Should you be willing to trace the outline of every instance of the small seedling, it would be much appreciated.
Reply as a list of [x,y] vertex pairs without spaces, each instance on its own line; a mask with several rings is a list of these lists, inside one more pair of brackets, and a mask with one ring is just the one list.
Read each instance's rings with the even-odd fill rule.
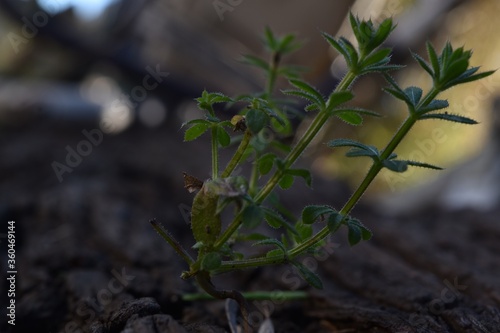
[[[195,259],[157,221],[152,221],[153,226],[188,264],[188,268],[181,276],[184,280],[193,277],[208,294],[217,298],[233,298],[239,303],[245,317],[245,299],[239,291],[218,290],[211,282],[212,275],[267,265],[292,264],[307,283],[316,288],[322,288],[320,277],[298,261],[299,256],[313,252],[323,245],[326,237],[343,227],[347,228],[349,244],[354,245],[373,236],[370,230],[350,213],[377,174],[384,168],[394,172],[404,172],[410,167],[442,169],[426,162],[399,159],[394,150],[417,122],[434,119],[467,124],[477,124],[473,119],[444,111],[449,105],[447,101],[437,98],[440,93],[454,86],[490,76],[494,71],[478,73],[478,67],[468,67],[472,52],[461,47],[456,49],[448,42],[439,54],[431,43],[427,43],[427,60],[417,54],[412,54],[415,60],[432,79],[432,87],[426,92],[417,86],[402,87],[388,74],[403,67],[390,63],[391,49],[381,46],[395,27],[391,18],[387,19],[377,26],[370,21],[361,20],[350,13],[349,19],[356,41],[352,42],[343,37],[337,38],[323,32],[323,38],[344,58],[348,68],[347,73],[330,94],[325,96],[313,86],[299,78],[297,67],[283,65],[281,59],[299,47],[292,34],[278,39],[268,28],[265,32],[265,44],[270,53],[269,61],[253,56],[244,56],[244,62],[262,69],[266,73],[267,82],[263,92],[230,97],[221,93],[204,91],[197,100],[199,108],[205,112],[204,118],[185,122],[185,141],[193,141],[206,133],[210,134],[212,178],[202,181],[188,174],[184,174],[186,187],[191,192],[195,192],[191,212],[191,227],[195,242],[188,246],[198,251]],[[326,144],[333,149],[348,147],[347,157],[370,157],[372,166],[341,210],[325,205],[309,205],[304,208],[300,217],[295,217],[282,209],[273,193],[277,185],[286,190],[291,188],[296,177],[303,178],[310,187],[311,177],[309,170],[293,167],[296,161],[328,121],[342,120],[352,125],[361,125],[364,116],[379,116],[375,112],[345,105],[354,98],[352,86],[363,74],[382,74],[389,86],[382,89],[391,96],[405,103],[408,111],[407,117],[383,149],[371,145],[344,138],[333,139]],[[292,109],[293,100],[277,98],[274,93],[277,77],[286,77],[293,88],[281,91],[285,96],[300,97],[307,101],[304,111],[314,117],[307,130],[293,146],[285,145],[283,139],[293,134],[290,118],[298,115]],[[272,247],[265,255],[235,252],[233,245],[251,241],[255,247],[263,246]],[[227,149],[236,145],[235,152],[223,170],[219,169],[219,149]],[[274,231],[267,234],[252,231],[264,222],[273,228],[282,228],[281,238],[273,237]],[[225,104],[241,111],[231,119],[224,120],[224,109],[217,108],[215,104]],[[249,177],[234,172],[245,163],[250,165]],[[222,221],[222,211],[232,210],[232,221]],[[325,227],[313,234],[313,223],[323,223]]]

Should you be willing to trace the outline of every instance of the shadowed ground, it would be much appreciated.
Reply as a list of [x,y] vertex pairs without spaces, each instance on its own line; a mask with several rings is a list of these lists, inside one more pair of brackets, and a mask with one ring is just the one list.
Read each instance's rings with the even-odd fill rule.
[[[203,146],[182,144],[182,133],[163,129],[147,130],[136,127],[116,136],[104,135],[101,143],[59,182],[51,165],[53,161],[64,163],[66,145],[75,148],[84,137],[81,130],[94,128],[95,124],[61,125],[41,120],[2,129],[0,136],[1,213],[3,229],[8,220],[16,220],[17,254],[16,332],[228,332],[223,301],[182,302],[179,294],[197,291],[192,282],[179,279],[184,264],[149,225],[148,220],[155,217],[172,231],[183,244],[194,243],[179,207],[186,209],[192,198],[182,187],[182,170],[203,177],[206,167],[198,163],[206,153]],[[317,268],[325,287],[323,291],[310,290],[288,266],[239,272],[219,277],[214,282],[219,286],[249,290],[300,289],[312,291],[308,301],[279,302],[259,301],[251,302],[253,323],[257,325],[269,314],[278,332],[500,332],[500,267],[498,263],[500,228],[497,217],[500,212],[480,213],[471,210],[448,212],[433,208],[407,216],[385,217],[372,212],[369,206],[360,206],[353,214],[374,230],[374,239],[352,248],[346,244],[343,231],[331,238],[329,255],[305,258],[304,264]],[[327,203],[334,194],[340,203],[349,195],[341,185],[326,186],[318,184],[316,193],[292,190],[287,202],[300,206],[321,200]],[[6,251],[2,251],[2,262],[6,262]],[[7,329],[2,315],[2,332]]]

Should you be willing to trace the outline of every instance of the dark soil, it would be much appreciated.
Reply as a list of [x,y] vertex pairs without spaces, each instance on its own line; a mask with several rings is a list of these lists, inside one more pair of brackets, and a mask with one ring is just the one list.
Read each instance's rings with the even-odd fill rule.
[[[16,256],[17,271],[15,332],[229,332],[223,301],[182,302],[181,293],[197,291],[194,282],[179,279],[180,273],[186,268],[182,261],[154,231],[148,223],[149,218],[157,218],[184,244],[194,244],[183,216],[193,197],[183,189],[182,170],[201,178],[208,178],[209,164],[200,164],[208,154],[204,145],[182,143],[182,134],[179,130],[133,128],[119,135],[104,135],[102,142],[59,182],[51,165],[54,160],[65,164],[66,146],[74,148],[85,138],[80,131],[96,128],[95,124],[59,124],[41,119],[3,128],[0,132],[0,213],[4,234],[7,221],[16,220]],[[304,263],[316,270],[323,280],[324,290],[311,290],[289,266],[244,271],[218,277],[214,281],[218,287],[246,290],[310,290],[310,298],[305,301],[278,302],[262,301],[251,302],[251,319],[256,329],[268,314],[278,332],[500,332],[500,225],[497,220],[500,210],[486,214],[473,211],[446,212],[435,208],[410,216],[384,217],[361,205],[353,214],[374,230],[374,239],[355,247],[348,247],[343,231],[333,237],[324,256],[304,257]],[[333,196],[340,203],[348,197],[340,184],[318,184],[316,192],[303,189],[292,190],[285,202],[291,207],[299,207],[316,201],[331,202]],[[6,271],[6,242],[2,238],[2,270]],[[5,310],[6,280],[2,278],[2,306]],[[13,331],[1,315],[1,331]]]

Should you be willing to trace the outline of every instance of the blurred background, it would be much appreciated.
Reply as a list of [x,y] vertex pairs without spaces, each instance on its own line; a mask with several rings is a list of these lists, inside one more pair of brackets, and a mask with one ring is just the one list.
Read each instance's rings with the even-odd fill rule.
[[[282,60],[286,63],[307,67],[304,77],[326,94],[333,89],[345,71],[344,65],[319,34],[323,31],[353,40],[345,17],[349,10],[360,17],[379,22],[391,16],[399,25],[386,44],[394,48],[393,62],[407,66],[393,75],[402,86],[417,85],[427,89],[431,82],[411,57],[410,50],[426,57],[425,42],[430,40],[439,50],[448,39],[457,47],[473,49],[472,65],[487,70],[500,68],[500,2],[495,0],[339,0],[335,1],[163,0],[0,0],[0,216],[2,221],[19,220],[18,244],[26,264],[22,281],[24,318],[38,315],[36,323],[50,327],[54,310],[62,318],[73,312],[52,301],[53,285],[40,296],[33,289],[50,275],[72,267],[96,267],[108,271],[121,260],[138,268],[171,260],[160,237],[151,238],[150,226],[144,222],[153,216],[166,223],[182,242],[192,243],[185,221],[192,197],[183,188],[182,171],[204,179],[210,175],[209,148],[206,141],[183,143],[182,123],[200,115],[194,100],[203,89],[231,95],[261,91],[265,81],[261,72],[241,63],[242,54],[267,55],[260,40],[267,25],[278,35],[293,33],[304,47]],[[448,170],[440,172],[412,169],[405,174],[382,173],[370,189],[365,202],[380,205],[386,213],[421,211],[432,205],[448,209],[470,208],[488,212],[500,206],[500,77],[497,73],[488,78],[446,92],[451,108],[447,111],[477,119],[481,124],[472,126],[430,121],[419,124],[397,150],[398,156],[442,166]],[[407,114],[403,104],[387,97],[381,89],[385,84],[379,77],[365,76],[355,84],[355,105],[380,112],[384,118],[366,120],[361,128],[337,123],[324,130],[300,163],[311,167],[315,175],[315,192],[291,191],[290,207],[316,202],[342,204],[369,166],[368,160],[343,158],[345,151],[326,149],[325,142],[336,137],[347,137],[382,148]],[[161,273],[136,273],[163,281],[165,274],[177,277],[180,267],[163,267]],[[77,274],[65,280],[65,286],[79,299],[79,291],[71,289],[81,276]],[[306,116],[303,123],[295,123],[300,136],[309,120]],[[152,293],[144,283],[136,294],[147,295]],[[286,81],[279,81],[279,88],[287,87]],[[39,312],[49,305],[49,312]]]
[[[395,76],[404,87],[413,84],[429,88],[428,78],[410,57],[409,50],[425,55],[425,41],[432,41],[438,49],[448,40],[458,46],[474,49],[473,63],[487,69],[498,68],[499,58],[498,24],[495,17],[499,12],[499,4],[495,1],[448,0],[437,3],[427,0],[327,1],[319,1],[306,5],[299,1],[276,1],[263,7],[261,2],[235,1],[229,4],[223,1],[204,2],[190,1],[124,1],[118,0],[96,1],[59,0],[13,1],[5,0],[0,3],[0,30],[2,35],[0,53],[0,126],[5,128],[22,127],[45,118],[60,123],[94,122],[107,135],[122,135],[135,126],[146,130],[178,131],[181,123],[198,115],[193,99],[204,89],[234,95],[244,92],[255,92],[262,88],[263,80],[261,73],[240,62],[242,54],[266,55],[260,40],[265,26],[270,26],[277,34],[294,33],[304,46],[300,51],[287,58],[286,62],[308,67],[305,77],[328,94],[345,70],[340,60],[321,38],[319,31],[352,37],[345,17],[349,8],[358,15],[379,22],[391,15],[398,23],[398,28],[387,43],[395,49],[394,62],[406,65],[406,69]],[[500,79],[495,75],[488,79],[450,91],[446,96],[452,106],[450,112],[464,114],[482,122],[480,126],[455,126],[431,121],[418,127],[399,149],[400,155],[451,168],[481,151],[489,138],[493,101],[499,91]],[[361,129],[334,124],[308,153],[315,172],[327,179],[345,178],[353,187],[366,170],[366,161],[359,159],[347,161],[339,157],[344,153],[325,150],[323,144],[333,131],[382,147],[406,114],[403,106],[384,95],[380,88],[383,84],[377,77],[367,77],[358,82],[355,89],[359,105],[382,113],[386,119],[367,120]],[[394,192],[443,174],[424,170],[411,170],[403,175],[382,174],[369,192]],[[65,142],[60,142],[57,155],[64,157]]]

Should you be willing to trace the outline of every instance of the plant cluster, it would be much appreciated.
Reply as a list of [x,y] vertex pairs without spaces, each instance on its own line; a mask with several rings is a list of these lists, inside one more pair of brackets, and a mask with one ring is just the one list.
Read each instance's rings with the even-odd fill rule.
[[[395,27],[391,18],[377,25],[350,14],[349,19],[356,40],[352,42],[343,37],[337,38],[323,32],[323,37],[345,60],[349,70],[335,88],[326,97],[313,86],[299,78],[299,68],[282,64],[282,58],[299,47],[292,34],[278,38],[267,28],[265,32],[265,44],[270,53],[270,59],[266,60],[253,56],[245,56],[244,61],[263,70],[266,75],[266,86],[263,92],[230,97],[218,92],[204,92],[197,100],[199,108],[205,112],[204,118],[186,122],[185,141],[195,140],[206,132],[210,134],[212,157],[212,178],[202,181],[185,173],[186,189],[195,193],[191,213],[191,226],[195,242],[191,247],[198,252],[195,259],[159,223],[151,221],[155,228],[187,263],[189,268],[181,274],[184,279],[194,277],[207,293],[218,298],[235,298],[242,306],[244,299],[238,291],[217,290],[210,280],[212,275],[264,265],[290,264],[295,266],[302,277],[312,286],[322,289],[322,282],[318,276],[297,260],[300,255],[318,250],[327,236],[344,227],[348,229],[348,241],[352,245],[372,237],[371,231],[350,213],[372,181],[383,168],[396,172],[404,172],[409,167],[440,168],[424,162],[400,159],[394,151],[416,122],[433,119],[469,124],[476,124],[473,119],[443,111],[449,106],[448,101],[437,98],[440,93],[456,85],[477,80],[492,74],[492,71],[478,73],[478,67],[469,67],[471,51],[453,47],[448,42],[439,54],[431,43],[427,43],[427,60],[413,52],[413,57],[432,79],[433,85],[427,93],[417,86],[402,87],[388,74],[404,66],[390,64],[391,49],[381,46]],[[341,210],[325,205],[311,205],[304,208],[300,217],[294,217],[281,206],[273,193],[276,186],[286,189],[291,188],[296,177],[302,178],[311,186],[311,176],[308,170],[293,167],[296,161],[327,122],[338,119],[353,125],[362,125],[363,116],[380,116],[373,111],[345,105],[354,98],[352,87],[356,80],[365,74],[381,74],[388,83],[385,92],[406,104],[408,113],[406,118],[383,149],[346,138],[333,139],[326,144],[331,148],[348,147],[347,157],[370,157],[372,166]],[[285,144],[283,139],[293,134],[290,118],[291,111],[290,100],[278,98],[273,94],[278,76],[285,76],[293,88],[281,91],[287,96],[300,97],[307,102],[304,111],[314,117],[304,134],[291,146]],[[250,242],[256,246],[272,246],[264,255],[237,252],[234,245],[242,242]],[[219,169],[219,150],[236,146],[234,154],[223,170]],[[273,228],[282,230],[281,237],[274,237],[254,231],[263,221]],[[224,120],[224,109],[215,105],[222,103],[240,109],[240,113],[229,120]],[[245,163],[250,164],[249,176],[234,175],[236,168]],[[229,209],[234,211],[232,221],[222,221],[222,212]],[[312,225],[321,221],[325,226],[315,233]]]

